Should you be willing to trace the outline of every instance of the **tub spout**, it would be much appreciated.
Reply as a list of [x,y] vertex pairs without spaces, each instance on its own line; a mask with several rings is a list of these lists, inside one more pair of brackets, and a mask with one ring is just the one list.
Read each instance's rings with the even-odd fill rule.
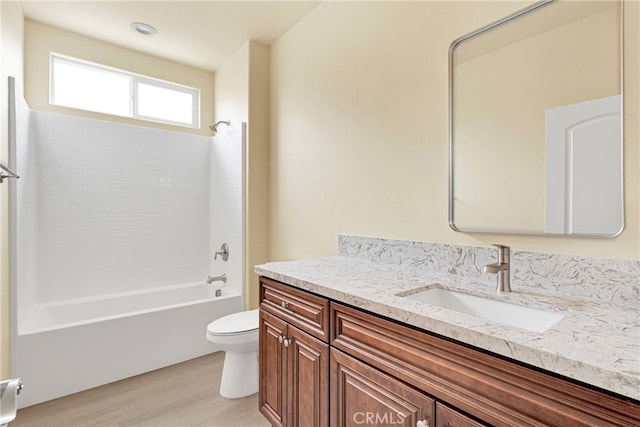
[[219,276],[209,276],[207,280],[206,279],[207,284],[211,284],[216,281],[220,281],[226,284],[227,278],[226,274],[223,274]]

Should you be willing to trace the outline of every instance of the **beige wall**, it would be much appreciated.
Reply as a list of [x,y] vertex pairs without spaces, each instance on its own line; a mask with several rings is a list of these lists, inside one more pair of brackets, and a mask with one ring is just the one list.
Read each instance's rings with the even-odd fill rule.
[[248,84],[249,78],[249,43],[246,43],[216,71],[214,81],[214,89],[215,93],[214,102],[214,107],[215,115],[211,122],[222,120],[230,120],[234,123],[248,121],[248,116],[249,88]]
[[448,227],[447,60],[449,44],[456,38],[523,7],[521,2],[323,2],[271,47],[270,257],[273,261],[335,254],[337,233],[479,245],[502,242],[515,248],[636,259],[640,258],[639,170],[638,59],[638,2],[626,3],[625,64],[625,231],[615,239],[604,239],[455,233]]
[[[0,2],[0,117],[0,160],[8,162],[8,131],[7,124],[8,102],[8,76],[16,77],[17,84],[23,87],[23,21],[20,6],[11,2]],[[8,209],[8,185],[6,180],[0,187],[0,380],[10,378],[10,319],[9,264],[9,232]]]
[[258,277],[253,271],[253,266],[268,261],[269,237],[269,135],[269,47],[255,42],[250,42],[249,81],[249,120],[248,124],[249,144],[247,152],[247,199],[246,270],[245,300],[247,308],[256,308],[258,304]]
[[[208,125],[213,121],[213,73],[175,62],[145,54],[27,19],[25,23],[25,97],[30,107],[34,109],[81,116],[196,134],[211,135]],[[49,104],[49,61],[51,52],[62,54],[151,77],[200,89],[200,99],[201,121],[199,130],[116,116],[102,114],[56,106]]]
[[246,208],[245,227],[245,307],[250,308],[256,307],[258,302],[257,285],[257,278],[253,271],[253,266],[267,261],[268,190],[268,77],[269,51],[268,47],[255,42],[249,41],[216,71],[215,78],[215,120],[230,120],[235,123],[245,121],[248,125],[246,155],[246,191],[245,204]]

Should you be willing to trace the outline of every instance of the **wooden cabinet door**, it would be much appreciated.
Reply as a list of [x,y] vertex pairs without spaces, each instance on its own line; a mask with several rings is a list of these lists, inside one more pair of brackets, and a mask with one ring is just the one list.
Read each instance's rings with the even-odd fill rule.
[[328,414],[329,410],[329,346],[293,326],[289,325],[288,330],[287,355],[288,363],[287,402],[291,404],[286,423],[291,426],[320,427],[327,427],[329,420]]
[[436,404],[436,427],[486,427],[487,425],[476,421],[461,413],[438,402]]
[[274,426],[286,426],[286,412],[287,406],[285,390],[286,374],[286,349],[283,344],[287,331],[287,324],[280,319],[260,309],[259,340],[259,410],[269,421]]
[[435,400],[408,385],[375,369],[331,347],[331,358],[330,362],[331,376],[330,380],[331,388],[331,426],[352,426],[373,425],[416,426],[419,421],[426,421],[425,425],[433,425]]

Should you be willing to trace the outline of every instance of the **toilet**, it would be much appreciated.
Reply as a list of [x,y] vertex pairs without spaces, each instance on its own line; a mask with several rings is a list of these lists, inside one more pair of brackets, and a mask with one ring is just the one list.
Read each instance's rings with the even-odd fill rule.
[[244,311],[228,315],[211,322],[207,327],[207,340],[225,353],[225,357],[220,388],[220,395],[225,398],[232,399],[244,397],[257,393],[258,389],[258,343],[259,309]]

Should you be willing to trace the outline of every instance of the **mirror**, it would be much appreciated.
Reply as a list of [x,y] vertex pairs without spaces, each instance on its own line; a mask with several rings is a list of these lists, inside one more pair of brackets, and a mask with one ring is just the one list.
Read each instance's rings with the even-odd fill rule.
[[622,4],[618,1],[544,1],[455,40],[451,45],[449,59],[450,85],[449,89],[450,163],[449,220],[451,227],[458,231],[524,234],[572,235],[614,237],[624,228],[622,150],[622,24]]

